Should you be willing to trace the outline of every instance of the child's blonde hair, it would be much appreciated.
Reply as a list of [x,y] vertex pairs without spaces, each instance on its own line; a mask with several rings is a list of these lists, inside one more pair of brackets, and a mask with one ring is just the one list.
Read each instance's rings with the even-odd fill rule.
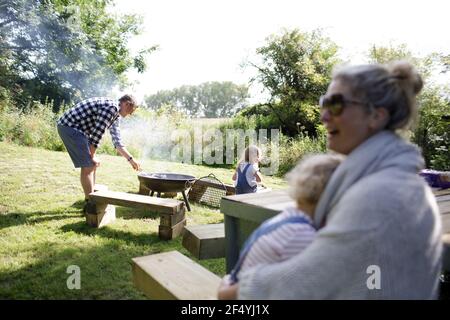
[[344,156],[335,154],[313,154],[307,156],[300,161],[286,176],[290,187],[289,191],[289,195],[299,204],[306,202],[313,205],[317,204],[321,195],[333,172],[345,158]]
[[243,153],[239,162],[239,164],[243,162],[247,162],[253,164],[259,162],[261,158],[262,154],[262,152],[260,148],[255,145],[251,145],[245,149]]

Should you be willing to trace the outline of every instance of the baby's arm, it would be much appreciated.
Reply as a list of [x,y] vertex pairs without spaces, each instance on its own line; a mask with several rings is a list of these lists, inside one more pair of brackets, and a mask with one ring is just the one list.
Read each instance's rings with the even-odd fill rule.
[[255,173],[256,181],[258,182],[262,182],[262,176],[259,170],[259,168]]

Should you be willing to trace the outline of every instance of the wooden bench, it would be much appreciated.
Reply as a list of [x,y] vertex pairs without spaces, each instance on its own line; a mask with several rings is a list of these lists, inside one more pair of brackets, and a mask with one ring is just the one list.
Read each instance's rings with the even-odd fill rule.
[[141,208],[153,212],[160,213],[159,237],[165,240],[169,240],[174,238],[181,234],[186,223],[184,202],[172,199],[165,199],[127,193],[103,190],[90,193],[90,199],[92,204],[88,208],[86,216],[86,220],[89,225],[98,228],[102,227],[115,220],[115,209],[114,205],[128,207]]
[[217,293],[221,278],[177,251],[172,251],[140,257],[132,258],[132,272],[134,285],[150,299],[171,300],[175,299],[180,300],[208,300],[217,299]]
[[224,223],[218,224],[196,225],[185,227],[182,244],[192,255],[199,259],[208,259],[225,257],[225,238]]

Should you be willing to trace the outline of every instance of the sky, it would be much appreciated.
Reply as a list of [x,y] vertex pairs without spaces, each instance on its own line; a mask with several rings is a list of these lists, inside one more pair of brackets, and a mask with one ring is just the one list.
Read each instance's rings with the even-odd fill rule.
[[[290,29],[297,28],[303,31],[310,31],[319,28],[340,47],[340,57],[355,64],[363,62],[364,53],[374,44],[381,45],[405,43],[417,55],[424,55],[433,51],[450,54],[450,0],[444,0],[265,0],[115,0],[114,11],[120,13],[138,13],[144,17],[144,33],[129,42],[130,49],[136,50],[144,46],[159,45],[159,50],[151,54],[148,59],[148,69],[144,74],[130,73],[129,78],[137,83],[131,88],[138,100],[142,101],[145,95],[153,94],[160,90],[168,90],[184,85],[195,85],[209,81],[231,81],[237,84],[246,84],[254,73],[253,69],[240,67],[247,60],[255,61],[255,50],[265,44],[265,38],[272,34],[278,34],[285,28]],[[262,88],[250,87],[253,102],[264,99],[260,92]]]

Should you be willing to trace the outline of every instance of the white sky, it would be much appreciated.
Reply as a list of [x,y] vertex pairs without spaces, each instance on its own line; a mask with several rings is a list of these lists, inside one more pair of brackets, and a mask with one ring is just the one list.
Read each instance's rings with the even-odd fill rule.
[[[361,57],[373,43],[379,45],[406,43],[415,54],[422,55],[434,51],[450,53],[450,0],[269,0],[116,0],[115,10],[124,13],[138,13],[144,16],[145,30],[144,34],[130,43],[130,47],[136,47],[159,45],[160,49],[149,56],[147,73],[141,74],[130,74],[130,78],[139,82],[134,88],[134,93],[140,101],[144,96],[163,89],[171,89],[183,85],[194,85],[208,81],[232,81],[239,84],[246,84],[251,74],[251,70],[243,71],[240,65],[245,59],[254,57],[255,50],[263,44],[266,37],[285,28],[298,28],[306,32],[321,27],[325,34],[341,47],[341,57],[356,63],[361,62]],[[254,89],[250,92],[255,98],[258,90]]]

